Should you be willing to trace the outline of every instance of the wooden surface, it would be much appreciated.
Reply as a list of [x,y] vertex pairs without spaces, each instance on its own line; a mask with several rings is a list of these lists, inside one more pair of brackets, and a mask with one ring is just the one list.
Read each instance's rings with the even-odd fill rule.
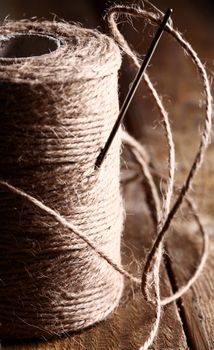
[[[214,202],[213,198],[214,188],[214,147],[211,143],[204,166],[197,178],[193,194],[199,203],[200,213],[207,229],[210,234],[210,252],[209,259],[204,272],[191,290],[177,303],[166,307],[162,315],[160,331],[155,343],[150,349],[157,350],[214,350],[214,344]],[[157,87],[164,96],[171,116],[178,158],[176,183],[181,183],[189,167],[198,143],[203,117],[204,107],[199,83],[189,60],[183,56],[183,52],[175,45],[171,39],[165,36],[161,42],[157,53],[154,57],[150,70],[152,77],[157,83]],[[108,319],[87,330],[75,335],[68,335],[58,340],[24,344],[2,345],[3,350],[48,350],[52,349],[61,350],[134,350],[139,348],[148,334],[154,315],[154,310],[143,302],[140,291],[135,289],[128,284],[125,291],[119,307]],[[162,295],[167,295],[175,288],[182,285],[194,271],[200,252],[201,244],[200,237],[192,220],[183,209],[179,214],[180,219],[168,237],[167,244],[169,255],[167,266],[163,262],[161,280]],[[133,272],[141,271],[146,252],[151,245],[152,237],[152,229],[147,213],[144,196],[138,184],[129,184],[124,189],[127,211],[127,219],[123,242],[123,260],[128,269]],[[208,15],[213,13],[213,4],[204,1],[202,6],[200,1],[187,1],[170,1],[170,7],[174,4],[176,24],[186,35],[198,52],[203,61],[207,62],[207,68],[211,75],[213,69],[214,45],[214,29],[213,16]],[[166,149],[162,129],[159,125],[158,117],[151,100],[142,85],[129,112],[128,124],[129,130],[147,146],[157,167],[161,173],[166,173]],[[134,29],[130,30],[129,24],[123,26],[123,30],[134,47],[143,55],[145,51],[146,42],[141,43],[141,33],[142,25],[139,21],[135,24],[139,31],[137,35]],[[99,22],[95,13],[95,0],[92,5],[87,7],[88,16],[86,25]],[[16,1],[16,8],[12,6],[15,1],[10,0],[10,5],[14,15],[20,17],[25,10],[23,1]],[[48,6],[43,9],[42,2],[40,6],[34,5],[35,9],[33,14],[46,15]],[[132,75],[125,65],[124,76],[122,83],[127,85]],[[164,10],[167,5],[167,1],[163,0],[155,3]],[[60,3],[54,0],[55,7],[49,11],[57,13]],[[28,12],[30,3],[26,1],[26,12]],[[66,8],[67,20],[69,15],[67,2]],[[122,97],[127,88],[123,88]],[[76,18],[80,19],[81,15],[77,14]],[[63,11],[58,14],[63,17]]]

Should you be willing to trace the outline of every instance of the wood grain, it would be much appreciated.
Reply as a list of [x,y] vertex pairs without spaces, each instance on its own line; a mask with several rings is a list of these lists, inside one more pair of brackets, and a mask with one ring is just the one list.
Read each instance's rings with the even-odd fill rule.
[[[210,252],[208,261],[204,270],[199,279],[190,290],[190,291],[183,296],[181,302],[182,313],[185,324],[185,328],[191,345],[191,349],[198,350],[212,350],[214,347],[214,273],[214,237],[212,237],[210,244]],[[199,256],[201,244],[200,240],[192,227],[188,229],[188,225],[187,225],[185,234],[178,232],[175,233],[173,240],[169,240],[168,245],[171,252],[173,251],[173,257],[171,260],[171,264],[174,277],[177,286],[182,286],[195,270]],[[214,230],[214,221],[211,228]]]
[[[209,251],[209,255],[207,263],[202,273],[197,281],[189,291],[182,297],[180,305],[182,317],[185,325],[185,330],[192,350],[210,350],[214,349],[214,259],[214,203],[213,199],[214,183],[213,172],[214,174],[213,151],[213,144],[208,151],[205,164],[202,171],[198,177],[195,188],[197,189],[195,196],[197,200],[200,204],[199,209],[203,223],[210,237]],[[167,244],[171,258],[171,263],[172,281],[177,287],[182,286],[193,273],[200,255],[201,249],[201,239],[194,222],[189,217],[185,218],[183,214],[183,222],[178,224],[174,233],[168,240]],[[194,143],[190,143],[189,152],[192,153]],[[191,138],[191,131],[189,131],[190,136]]]

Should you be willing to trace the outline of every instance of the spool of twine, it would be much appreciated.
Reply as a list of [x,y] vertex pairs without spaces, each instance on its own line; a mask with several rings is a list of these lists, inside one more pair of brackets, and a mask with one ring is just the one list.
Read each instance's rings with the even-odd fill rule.
[[[159,329],[162,307],[180,298],[195,282],[203,269],[208,255],[209,239],[194,202],[188,194],[195,176],[203,163],[205,152],[209,144],[212,127],[212,98],[209,80],[204,66],[192,47],[173,26],[172,21],[164,29],[174,38],[189,56],[197,68],[205,97],[205,118],[200,143],[186,178],[180,190],[174,183],[175,167],[175,147],[168,114],[157,91],[145,72],[144,80],[158,108],[165,131],[168,149],[168,178],[162,178],[165,183],[163,198],[159,198],[156,180],[161,179],[143,146],[124,131],[122,135],[123,141],[129,149],[140,169],[148,206],[156,236],[145,262],[141,278],[134,276],[123,268],[120,261],[120,239],[123,221],[123,210],[119,187],[119,166],[120,132],[116,137],[101,168],[94,170],[95,161],[111,130],[118,113],[117,72],[121,62],[118,48],[111,39],[99,33],[62,23],[20,21],[4,23],[0,31],[0,222],[1,227],[0,244],[1,251],[0,262],[0,290],[1,338],[19,338],[46,337],[83,328],[106,317],[118,304],[123,288],[123,276],[140,287],[145,298],[154,308],[155,316],[146,339],[139,349],[148,350],[153,343]],[[161,299],[159,273],[164,239],[172,221],[182,203],[186,203],[199,229],[203,240],[201,256],[194,272],[184,285],[171,295]],[[163,13],[149,2],[145,0],[155,13],[131,6],[114,6],[107,12],[107,23],[115,41],[139,69],[140,62],[117,27],[118,16],[125,15],[143,18],[155,24],[160,24]],[[179,193],[172,205],[173,190]]]
[[[121,62],[120,52],[113,40],[97,32],[62,23],[20,21],[4,23],[0,30],[0,174],[1,179],[28,193],[61,214],[68,222],[72,222],[106,254],[120,265],[120,242],[123,223],[123,209],[119,185],[119,175],[120,131],[116,137],[101,170],[97,173],[94,169],[95,161],[112,128],[118,113],[117,73]],[[1,338],[20,338],[46,337],[83,328],[105,318],[118,304],[123,288],[123,277],[115,271],[80,239],[39,209],[23,198],[0,187],[0,225],[1,229],[0,242],[0,276],[1,286],[0,290]]]

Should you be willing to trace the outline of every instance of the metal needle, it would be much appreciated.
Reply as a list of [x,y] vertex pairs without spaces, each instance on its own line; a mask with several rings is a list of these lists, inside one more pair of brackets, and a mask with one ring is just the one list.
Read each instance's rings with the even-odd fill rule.
[[150,46],[147,51],[146,55],[142,64],[137,74],[127,95],[124,101],[120,111],[117,119],[110,134],[104,147],[99,154],[96,160],[95,167],[96,168],[100,168],[101,165],[109,149],[117,131],[125,115],[130,104],[137,89],[141,79],[151,59],[159,41],[161,37],[165,27],[172,13],[172,9],[168,9],[165,14],[161,23],[154,37]]

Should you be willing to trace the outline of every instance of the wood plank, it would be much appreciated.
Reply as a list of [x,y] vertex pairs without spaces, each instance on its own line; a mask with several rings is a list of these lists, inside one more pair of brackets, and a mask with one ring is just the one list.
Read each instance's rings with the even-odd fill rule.
[[[214,235],[212,234],[211,239],[209,256],[208,261],[199,279],[188,292],[182,298],[181,304],[183,319],[186,325],[186,329],[192,350],[211,350],[214,346],[214,263]],[[168,245],[172,257],[171,260],[171,265],[175,281],[177,286],[182,286],[195,270],[200,253],[201,242],[191,223],[185,227],[184,226],[182,232],[176,232],[173,236],[173,240],[169,240]],[[209,224],[214,233],[214,221]]]
[[[214,145],[212,144],[209,149],[206,156],[206,161],[200,174],[197,178],[194,194],[199,204],[199,212],[205,227],[210,236],[209,255],[207,263],[197,282],[193,286],[181,299],[181,309],[186,331],[193,350],[212,350],[214,347],[214,259],[214,203],[213,199],[214,187],[214,176],[213,178],[214,168],[213,157]],[[201,249],[201,239],[195,224],[191,219],[187,217],[182,224],[176,225],[176,231],[172,234],[168,240],[167,244],[171,258],[171,266],[174,282],[178,287],[183,285],[192,274],[197,266],[197,262],[199,258]],[[193,131],[188,121],[186,127],[188,131],[189,138],[193,139],[192,135]],[[194,141],[189,146],[189,155],[193,153]],[[181,146],[181,153],[184,153],[184,146]],[[187,164],[183,170],[186,171]]]
[[[142,297],[139,288],[133,287],[128,282],[125,291],[119,307],[108,319],[87,330],[74,335],[70,335],[59,340],[55,340],[45,343],[13,345],[4,345],[3,350],[51,350],[49,349],[62,350],[119,350],[135,350],[139,348],[145,340],[149,332],[154,316],[154,312],[153,308],[146,304]],[[145,251],[151,246],[151,226],[147,215],[143,196],[142,192],[136,184],[131,184],[126,187],[127,211],[127,217],[126,228],[123,241],[123,261],[127,268],[134,273],[141,271],[142,262],[145,257]],[[157,350],[187,350],[187,345],[180,318],[175,305],[170,305],[165,311],[162,316],[159,334],[152,349]],[[161,278],[162,286],[162,293],[165,295],[170,293],[170,285],[163,266]]]

